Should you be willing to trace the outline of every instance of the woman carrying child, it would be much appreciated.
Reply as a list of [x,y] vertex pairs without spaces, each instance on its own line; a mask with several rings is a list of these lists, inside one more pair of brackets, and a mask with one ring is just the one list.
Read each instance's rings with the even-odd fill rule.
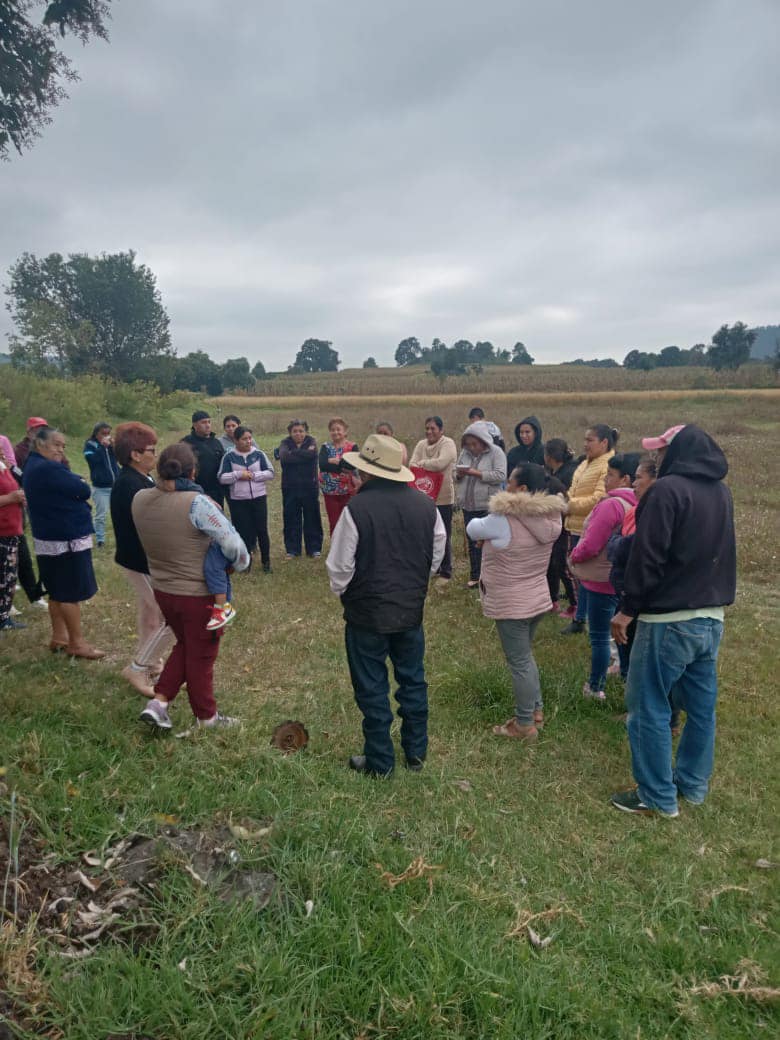
[[250,557],[238,533],[213,500],[195,482],[196,458],[189,444],[180,442],[165,449],[160,456],[158,466],[159,481],[154,488],[139,491],[132,500],[132,517],[148,561],[151,582],[158,605],[177,641],[154,688],[154,696],[139,718],[153,727],[168,730],[172,726],[167,709],[185,683],[191,707],[199,726],[227,726],[237,721],[218,712],[213,690],[213,669],[220,645],[221,629],[209,630],[214,595],[219,590],[223,596],[228,588],[227,567],[240,571],[248,569]]

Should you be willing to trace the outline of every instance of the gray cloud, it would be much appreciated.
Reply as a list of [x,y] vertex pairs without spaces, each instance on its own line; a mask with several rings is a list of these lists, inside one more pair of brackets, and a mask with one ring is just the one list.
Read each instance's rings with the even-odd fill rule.
[[135,250],[157,275],[179,353],[203,347],[219,358],[244,354],[273,368],[285,367],[309,334],[332,339],[345,364],[359,364],[370,353],[386,364],[403,336],[489,339],[503,347],[522,339],[540,362],[704,341],[722,321],[777,322],[779,205],[775,184],[780,152],[780,73],[775,53],[780,11],[770,0],[662,2],[644,7],[606,0],[581,5],[494,0],[463,10],[444,2],[270,4],[127,0],[116,4],[110,42],[71,50],[82,77],[34,150],[2,168],[0,265],[5,269],[22,252]]

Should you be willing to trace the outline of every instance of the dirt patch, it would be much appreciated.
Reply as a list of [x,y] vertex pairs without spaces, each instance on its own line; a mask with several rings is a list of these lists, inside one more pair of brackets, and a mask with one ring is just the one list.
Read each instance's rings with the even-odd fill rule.
[[[89,957],[106,942],[121,942],[135,949],[153,940],[158,928],[153,913],[154,896],[165,871],[182,870],[200,887],[209,889],[224,903],[251,903],[258,912],[279,896],[276,876],[243,865],[240,845],[227,825],[206,829],[162,827],[156,835],[129,834],[100,851],[84,852],[78,862],[58,863],[56,853],[46,853],[44,843],[27,829],[11,828],[9,819],[0,820],[0,863],[9,865],[0,875],[0,894],[5,896],[0,911],[0,1016],[32,1032],[30,1020],[46,1002],[46,987],[35,970],[39,944],[44,941],[61,956],[75,961]],[[13,1035],[0,1021],[0,1040]]]

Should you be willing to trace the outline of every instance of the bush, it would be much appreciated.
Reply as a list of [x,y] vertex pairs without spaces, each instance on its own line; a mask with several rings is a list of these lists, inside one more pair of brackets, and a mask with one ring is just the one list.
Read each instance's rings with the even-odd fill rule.
[[103,419],[114,424],[133,419],[145,422],[159,429],[179,429],[189,424],[190,413],[199,399],[189,392],[178,391],[168,395],[162,395],[154,383],[119,383],[96,376],[85,376],[74,379],[54,378],[46,379],[5,366],[3,372],[3,381],[0,393],[0,430],[14,440],[23,436],[27,417],[40,414],[70,437],[86,437],[96,422]]

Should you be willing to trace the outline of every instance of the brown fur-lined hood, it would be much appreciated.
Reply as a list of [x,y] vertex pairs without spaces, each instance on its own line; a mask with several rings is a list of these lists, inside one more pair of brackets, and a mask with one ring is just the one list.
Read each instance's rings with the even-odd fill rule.
[[549,495],[543,492],[531,493],[502,491],[493,496],[489,503],[489,511],[496,514],[521,518],[537,518],[560,516],[568,511],[567,503],[561,495]]

